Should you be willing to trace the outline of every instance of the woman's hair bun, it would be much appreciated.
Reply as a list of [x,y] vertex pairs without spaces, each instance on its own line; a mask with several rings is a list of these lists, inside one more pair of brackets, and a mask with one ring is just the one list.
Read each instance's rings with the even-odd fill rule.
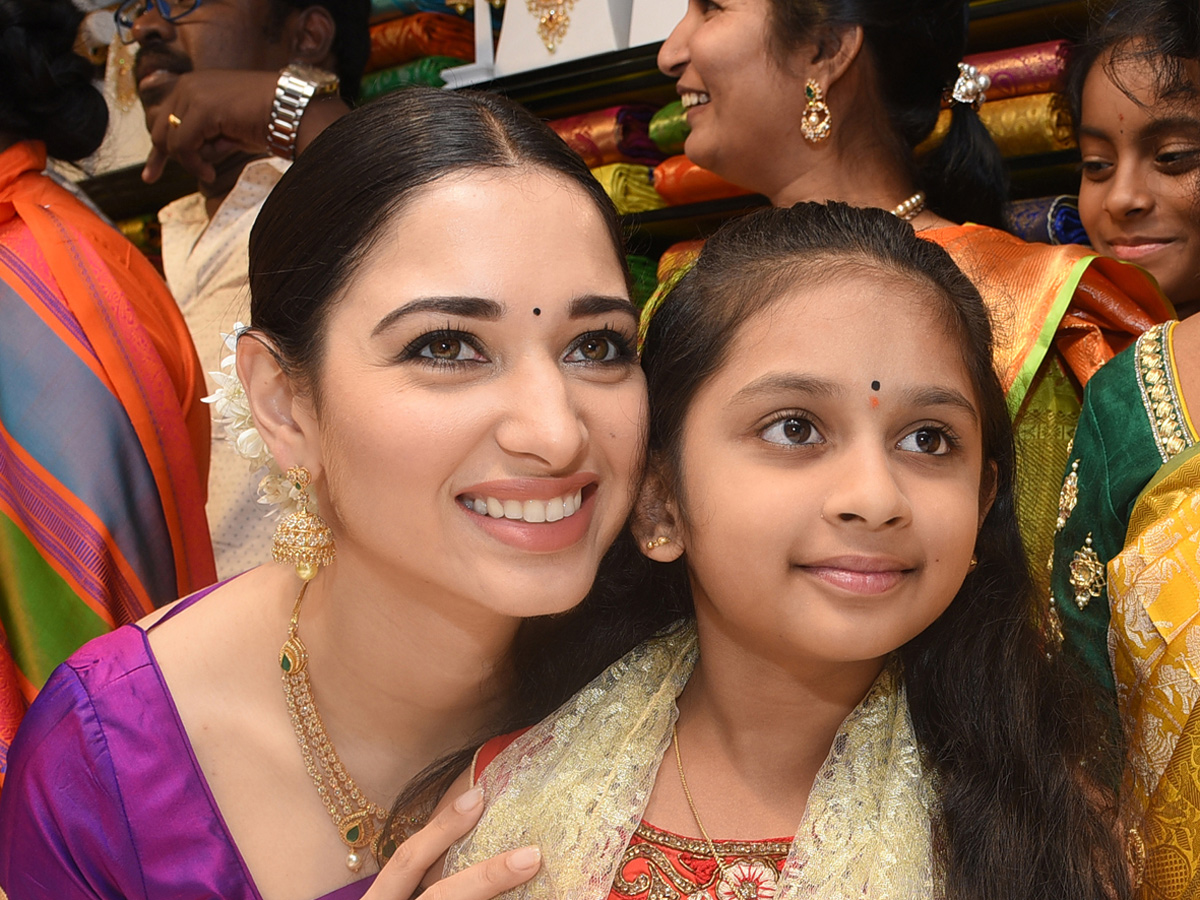
[[68,161],[83,159],[100,147],[108,125],[108,109],[103,97],[93,82],[93,65],[74,51],[76,35],[84,14],[68,0],[0,0],[0,82],[5,88],[0,94],[0,131],[10,137],[44,141],[49,156]]

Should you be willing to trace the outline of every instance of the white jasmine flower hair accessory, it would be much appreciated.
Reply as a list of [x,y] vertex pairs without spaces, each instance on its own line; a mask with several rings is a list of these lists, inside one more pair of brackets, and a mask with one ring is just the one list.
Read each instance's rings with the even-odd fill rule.
[[213,404],[216,423],[223,427],[226,439],[249,464],[249,471],[254,474],[263,473],[258,485],[258,503],[275,506],[267,515],[291,514],[298,509],[299,492],[292,482],[288,480],[266,446],[253,421],[245,392],[237,373],[236,364],[238,339],[250,328],[239,322],[234,325],[232,333],[222,335],[227,354],[221,361],[221,371],[208,373],[218,386],[213,394],[203,398],[203,402]]

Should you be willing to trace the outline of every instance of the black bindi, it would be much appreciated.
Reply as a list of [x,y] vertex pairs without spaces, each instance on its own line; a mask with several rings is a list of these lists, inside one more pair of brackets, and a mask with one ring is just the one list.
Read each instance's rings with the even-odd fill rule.
[[540,308],[534,308],[532,313],[536,316],[540,316],[541,312]]
[[871,391],[880,391],[880,382],[876,380],[871,382]]

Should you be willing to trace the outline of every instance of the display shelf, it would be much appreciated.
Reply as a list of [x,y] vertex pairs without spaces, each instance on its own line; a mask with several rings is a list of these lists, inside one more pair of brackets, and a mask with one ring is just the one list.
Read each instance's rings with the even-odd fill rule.
[[104,174],[81,181],[78,185],[111,220],[116,221],[156,212],[169,203],[197,190],[197,179],[175,161],[169,161],[160,179],[151,185],[141,180],[142,164],[135,165],[113,170]]
[[767,198],[760,195],[748,195],[699,203],[667,207],[647,212],[622,216],[631,252],[657,256],[671,244],[681,241],[707,237],[724,222],[754,209],[769,206]]
[[[501,93],[549,120],[623,103],[640,102],[663,104],[676,99],[673,80],[657,70],[657,53],[660,45],[656,43],[549,66],[480,83],[471,88]],[[1087,25],[1088,7],[1082,0],[1051,2],[1044,0],[977,0],[970,5],[970,53],[1063,37],[1077,38]],[[172,163],[156,185],[145,185],[140,179],[140,166],[132,166],[81,182],[81,186],[113,220],[146,214],[195,189],[195,179]],[[1015,198],[1028,197],[1060,178],[1074,160],[1066,157],[1049,163],[1039,157],[1032,162],[1020,159],[1011,163]],[[654,244],[671,234],[689,235],[684,206],[626,218],[630,227],[647,235]],[[736,213],[738,198],[729,207],[710,208],[710,204],[695,204],[696,228],[710,230],[720,221]],[[1096,7],[1103,7],[1108,0],[1100,0]],[[1066,189],[1065,183],[1050,191]]]

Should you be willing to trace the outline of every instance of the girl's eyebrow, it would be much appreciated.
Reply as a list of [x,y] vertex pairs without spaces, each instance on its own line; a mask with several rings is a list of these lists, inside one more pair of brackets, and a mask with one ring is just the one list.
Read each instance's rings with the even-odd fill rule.
[[[841,385],[833,380],[800,373],[768,373],[747,384],[732,396],[727,405],[731,406],[766,396],[771,396],[782,393],[802,394],[822,398],[836,398],[843,393]],[[950,407],[969,415],[974,422],[979,422],[979,415],[973,403],[957,389],[941,386],[918,386],[903,388],[899,393],[899,400],[906,405],[923,408],[938,407]]]
[[969,415],[973,422],[979,423],[979,415],[974,404],[957,389],[938,386],[911,387],[900,392],[903,401],[910,405],[923,408],[934,407],[950,407]]
[[447,297],[425,297],[416,299],[393,310],[384,316],[372,331],[371,336],[377,336],[403,318],[410,315],[429,312],[467,318],[493,320],[501,318],[504,313],[504,307],[496,301],[484,298],[463,296],[449,296]]
[[762,396],[783,393],[800,393],[823,398],[834,398],[842,392],[840,386],[832,380],[806,374],[777,372],[765,374],[746,385],[734,394],[727,405],[733,405],[755,399]]

